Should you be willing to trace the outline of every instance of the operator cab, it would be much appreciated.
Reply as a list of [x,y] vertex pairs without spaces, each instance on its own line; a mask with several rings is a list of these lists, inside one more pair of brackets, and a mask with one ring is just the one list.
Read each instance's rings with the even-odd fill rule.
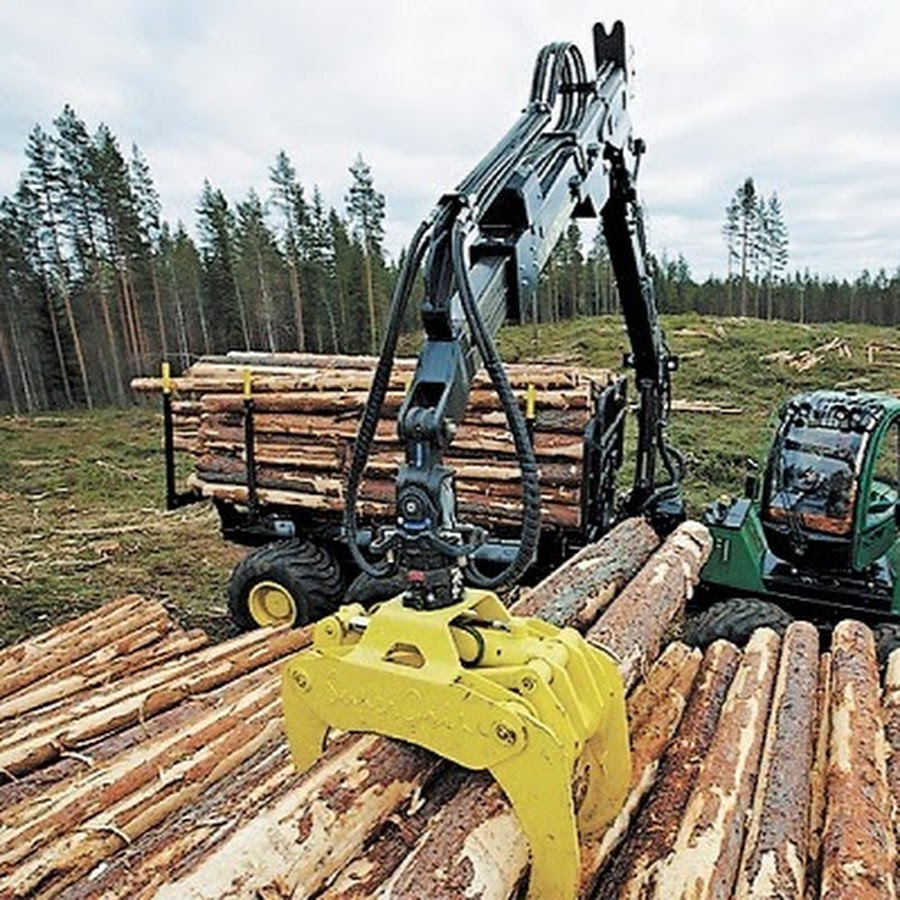
[[767,464],[762,501],[761,518],[769,547],[775,555],[799,567],[863,570],[888,549],[896,533],[896,512],[898,497],[898,418],[888,412],[897,400],[876,395],[829,391],[820,391],[794,398],[785,405]]

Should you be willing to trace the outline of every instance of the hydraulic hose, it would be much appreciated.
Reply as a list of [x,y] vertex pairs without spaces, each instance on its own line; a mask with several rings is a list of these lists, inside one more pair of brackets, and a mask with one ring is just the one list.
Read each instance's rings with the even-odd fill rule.
[[485,328],[475,300],[465,260],[464,236],[461,220],[457,218],[453,223],[452,238],[452,256],[457,288],[463,309],[477,348],[494,387],[503,406],[514,442],[522,476],[523,521],[518,550],[514,560],[496,576],[487,576],[479,570],[473,560],[469,561],[469,578],[476,586],[491,588],[517,580],[531,564],[536,553],[540,532],[540,494],[537,465],[533,447],[525,421],[509,383],[505,368],[490,335]]
[[358,493],[390,380],[403,318],[426,247],[425,236],[433,226],[433,221],[424,221],[414,235],[393,295],[381,351],[354,446],[347,482],[343,522],[344,534],[354,560],[362,571],[374,578],[388,577],[395,569],[395,565],[388,563],[379,566],[369,561],[359,548],[356,509]]

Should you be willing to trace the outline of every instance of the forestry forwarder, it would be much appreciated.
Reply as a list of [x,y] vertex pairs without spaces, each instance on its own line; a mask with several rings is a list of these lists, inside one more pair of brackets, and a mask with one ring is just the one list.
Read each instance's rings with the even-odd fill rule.
[[821,390],[795,396],[784,405],[769,453],[760,493],[756,477],[749,478],[745,498],[726,497],[712,504],[703,518],[714,539],[713,551],[701,575],[700,603],[707,608],[689,622],[687,639],[703,646],[722,636],[742,643],[756,627],[767,625],[782,631],[796,614],[826,628],[846,617],[860,618],[874,628],[881,661],[900,643],[900,542],[897,537],[900,514],[900,400],[889,395],[851,391]]
[[[573,216],[601,216],[631,342],[640,398],[635,481],[624,503],[614,510],[614,475],[622,459],[623,385],[608,388],[620,413],[598,447],[597,471],[604,474],[601,519],[609,525],[617,515],[645,514],[664,530],[684,518],[679,486],[682,465],[663,437],[672,361],[662,336],[647,269],[642,220],[634,186],[642,144],[632,138],[624,27],[618,22],[611,31],[594,26],[596,75],[588,77],[580,51],[572,44],[551,44],[539,53],[529,103],[515,126],[416,232],[395,291],[384,343],[358,433],[346,490],[345,539],[360,569],[375,582],[402,577],[404,588],[369,612],[360,604],[348,605],[316,624],[314,646],[293,659],[285,668],[283,697],[287,732],[296,765],[304,770],[320,756],[328,729],[375,732],[415,743],[468,768],[489,770],[509,797],[532,849],[530,897],[574,897],[580,868],[576,819],[583,832],[597,832],[617,815],[628,789],[630,760],[622,683],[615,660],[570,630],[511,616],[492,590],[516,582],[533,561],[540,531],[538,473],[528,427],[512,392],[492,338],[503,322],[531,305],[541,269]],[[456,520],[453,472],[442,461],[465,410],[479,356],[504,407],[522,472],[523,526],[517,547],[491,542],[483,530]],[[357,495],[388,384],[403,316],[420,266],[425,273],[424,344],[397,425],[406,458],[396,477],[396,522],[363,541],[356,523]],[[577,766],[581,789],[577,814],[571,791]],[[667,484],[656,483],[658,457],[670,473]]]

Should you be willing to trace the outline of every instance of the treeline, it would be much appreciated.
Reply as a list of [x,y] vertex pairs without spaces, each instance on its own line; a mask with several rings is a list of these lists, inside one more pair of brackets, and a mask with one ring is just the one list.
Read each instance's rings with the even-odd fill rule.
[[[0,410],[18,413],[45,409],[128,404],[130,377],[155,372],[164,358],[178,371],[200,355],[235,349],[290,350],[336,353],[376,352],[397,268],[384,249],[385,200],[362,156],[351,164],[343,209],[328,208],[317,188],[306,190],[286,153],[275,156],[265,189],[233,202],[207,181],[200,190],[192,234],[181,221],[173,227],[161,219],[160,201],[147,163],[135,145],[126,156],[114,134],[104,125],[93,131],[67,106],[48,131],[35,126],[26,146],[27,164],[15,194],[0,201]],[[729,263],[729,277],[696,282],[683,256],[650,260],[661,311],[755,316],[803,321],[843,320],[895,324],[900,312],[900,273],[862,274],[854,283],[805,274],[786,275],[786,236],[776,199],[760,200],[748,178],[731,202],[724,230]],[[609,258],[599,228],[591,236],[573,224],[564,235],[542,275],[537,311],[540,322],[617,312],[618,300]]]
[[194,239],[180,221],[174,228],[160,218],[160,201],[146,161],[134,145],[127,159],[114,135],[103,124],[94,132],[67,106],[49,131],[35,126],[26,148],[27,165],[14,196],[0,200],[0,406],[15,413],[42,409],[130,403],[130,377],[155,371],[166,358],[177,371],[199,355],[230,349],[299,350],[354,353],[375,351],[395,274],[383,251],[384,198],[374,187],[371,171],[360,156],[350,168],[345,210],[327,208],[317,188],[307,195],[286,153],[277,154],[266,191],[232,203],[208,182],[201,186]]

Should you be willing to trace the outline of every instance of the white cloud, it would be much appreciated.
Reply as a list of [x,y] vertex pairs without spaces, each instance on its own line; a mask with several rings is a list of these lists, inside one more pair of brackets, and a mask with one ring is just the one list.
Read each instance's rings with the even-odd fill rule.
[[341,208],[349,179],[347,168],[361,151],[388,201],[388,243],[396,252],[443,191],[451,189],[512,122],[526,99],[535,52],[550,40],[575,40],[591,59],[590,29],[597,14],[625,20],[635,52],[635,127],[651,146],[642,171],[642,192],[650,210],[654,250],[685,254],[698,278],[725,266],[720,227],[729,194],[750,174],[764,193],[779,193],[790,232],[792,266],[852,277],[862,269],[895,268],[900,182],[891,155],[899,139],[900,57],[893,46],[900,26],[900,6],[887,0],[860,0],[852,5],[814,0],[723,0],[715,5],[701,0],[611,0],[600,7],[587,0],[397,0],[391,3],[338,0],[322,3],[261,0],[251,5],[231,0],[72,0],[65,4],[38,1],[0,6],[0,76],[5,87],[0,113],[0,195],[15,190],[28,133],[36,122],[48,127],[66,101],[92,126],[104,120],[126,147],[136,141],[149,161],[168,217],[190,223],[204,177],[237,201],[252,187],[265,194],[268,170],[278,149],[287,150],[309,192],[318,183],[327,202]]

